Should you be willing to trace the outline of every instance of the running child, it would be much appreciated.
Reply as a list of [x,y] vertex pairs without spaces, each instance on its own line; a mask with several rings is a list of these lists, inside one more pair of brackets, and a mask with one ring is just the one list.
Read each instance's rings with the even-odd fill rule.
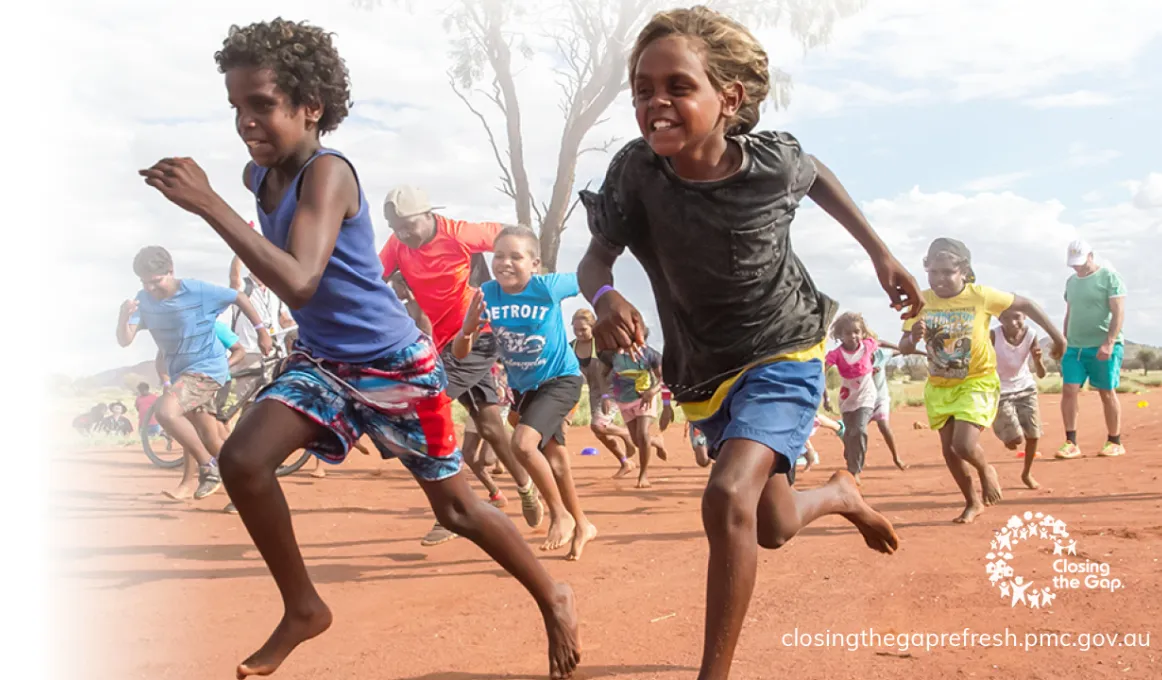
[[[709,457],[707,441],[705,434],[692,424],[688,422],[682,432],[683,438],[688,439],[695,456],[696,463],[701,467],[707,467],[713,462]],[[672,391],[663,383],[661,390],[662,408],[659,420],[659,430],[664,433],[671,423],[675,422],[675,415]]]
[[[132,267],[144,286],[136,297],[123,303],[117,328],[117,340],[122,347],[128,347],[141,329],[149,330],[158,348],[157,362],[167,388],[154,414],[167,433],[183,447],[186,460],[182,479],[176,490],[165,494],[176,499],[202,499],[216,492],[222,485],[217,459],[221,442],[215,412],[215,394],[229,379],[229,366],[214,329],[215,319],[231,305],[236,305],[257,329],[262,320],[247,298],[236,291],[191,279],[179,279],[174,276],[173,260],[168,251],[158,246],[149,246],[138,252]],[[272,340],[264,326],[257,334],[263,353],[270,353]],[[163,180],[168,183],[175,181],[167,174]]]
[[1022,480],[1031,490],[1041,487],[1031,475],[1033,460],[1039,456],[1038,445],[1042,433],[1039,410],[1038,385],[1029,369],[1030,358],[1038,378],[1044,378],[1046,374],[1039,336],[1025,325],[1025,313],[1010,308],[999,315],[1000,328],[990,330],[990,339],[996,353],[997,371],[1001,384],[1000,398],[997,415],[993,422],[993,431],[1009,450],[1016,450],[1024,443],[1024,451],[1017,454],[1024,457]]
[[909,317],[920,310],[916,283],[876,235],[833,174],[784,132],[751,133],[770,88],[768,59],[761,46],[743,26],[712,10],[699,7],[657,13],[638,36],[629,64],[629,80],[642,138],[631,142],[614,156],[600,192],[581,192],[593,238],[578,270],[582,289],[598,315],[594,334],[599,347],[632,351],[646,342],[641,314],[612,286],[614,262],[628,246],[650,278],[664,335],[663,375],[689,420],[706,434],[714,464],[703,499],[703,523],[710,543],[705,634],[700,680],[726,679],[754,586],[758,546],[776,548],[820,516],[839,513],[858,527],[870,547],[890,554],[899,542],[889,521],[866,505],[849,473],[838,471],[827,485],[801,493],[791,488],[794,462],[805,443],[822,396],[824,343],[835,303],[819,293],[791,247],[789,227],[799,200],[808,195],[845,227],[868,252],[893,306]]
[[334,464],[342,461],[354,441],[366,432],[384,457],[398,457],[418,481],[441,523],[480,546],[535,597],[547,627],[551,677],[567,678],[578,663],[579,649],[572,590],[554,581],[526,545],[512,521],[475,495],[462,474],[442,362],[430,338],[422,335],[386,282],[376,253],[370,211],[355,171],[344,155],[320,145],[320,136],[334,130],[347,115],[350,94],[347,68],[326,31],[308,24],[279,19],[232,28],[215,58],[226,85],[237,128],[253,160],[243,169],[242,182],[255,196],[262,233],[257,233],[211,188],[203,171],[190,158],[166,158],[141,174],[171,202],[202,217],[290,309],[300,332],[295,352],[235,428],[222,451],[221,470],[229,494],[281,592],[285,614],[265,644],[237,667],[237,677],[272,674],[297,645],[326,631],[333,617],[312,583],[297,544],[286,499],[275,476],[276,467],[293,451],[304,448]]
[[[818,412],[813,419],[813,425],[807,440],[804,445],[804,451],[796,461],[796,467],[802,467],[804,472],[811,470],[813,466],[820,463],[820,458],[817,450],[813,445],[812,441],[820,426],[830,430],[843,440],[845,427],[843,423],[835,421]],[[826,391],[824,394],[826,400]]]
[[[864,466],[867,448],[867,427],[877,402],[877,390],[873,375],[873,365],[875,353],[879,348],[877,340],[871,335],[861,314],[854,312],[844,312],[834,321],[831,328],[831,336],[841,344],[827,353],[825,359],[825,366],[835,366],[842,381],[839,393],[839,407],[844,427],[844,455],[848,472],[852,473],[858,484]],[[825,404],[830,401],[825,392]]]
[[554,550],[571,543],[567,559],[579,560],[587,543],[597,535],[597,528],[587,519],[576,494],[565,444],[564,420],[578,402],[584,381],[575,353],[569,348],[560,301],[580,294],[575,274],[540,274],[540,242],[533,231],[525,227],[507,227],[496,237],[492,265],[494,280],[485,282],[472,301],[462,327],[451,346],[457,359],[469,356],[486,323],[490,325],[499,345],[519,419],[512,437],[512,446],[548,504],[551,524],[542,550]]
[[890,426],[890,416],[892,399],[887,380],[886,369],[887,363],[891,357],[890,352],[899,352],[899,347],[889,342],[876,338],[879,345],[875,353],[873,361],[873,378],[877,392],[876,403],[872,411],[871,420],[876,423],[881,434],[893,458],[893,462],[900,471],[908,470],[909,465],[903,462],[899,455],[893,433]]
[[149,383],[141,382],[137,387],[138,394],[135,398],[135,408],[138,414],[138,429],[144,432],[150,437],[164,436],[167,441],[167,448],[172,447],[172,441],[161,427],[154,414],[146,423],[146,417],[154,404],[159,399],[158,395],[152,393]]
[[[608,362],[611,390],[635,448],[640,452],[640,464],[636,489],[651,489],[648,473],[652,450],[656,449],[659,460],[667,461],[668,457],[663,437],[651,435],[650,429],[657,416],[657,398],[662,389],[662,357],[654,348],[644,345],[633,352],[603,352],[601,356]],[[643,332],[643,342],[648,336],[648,327]]]
[[609,368],[598,356],[592,332],[596,319],[589,309],[579,309],[573,314],[572,323],[575,338],[570,344],[576,356],[588,386],[590,417],[590,429],[599,441],[618,459],[620,466],[613,478],[623,478],[636,467],[630,458],[635,455],[636,451],[628,430],[615,424],[614,417],[616,410],[613,400],[609,397],[610,383],[608,374]]
[[[975,283],[970,251],[962,242],[947,237],[932,241],[924,261],[930,287],[922,293],[925,305],[923,315],[904,321],[904,334],[899,345],[902,351],[909,352],[921,342],[925,344],[929,374],[924,393],[930,428],[939,432],[945,462],[965,499],[965,509],[953,522],[970,524],[984,508],[1002,500],[1002,489],[995,470],[987,461],[979,440],[981,430],[991,426],[996,415],[1002,386],[997,373],[997,355],[989,339],[990,319],[1008,310],[1023,312],[1051,336],[1054,343],[1053,357],[1061,357],[1065,348],[1065,338],[1036,303],[1023,297]],[[979,475],[981,489],[979,495],[973,484],[972,471]]]
[[[512,476],[520,495],[524,519],[530,527],[539,527],[544,511],[535,487],[509,448],[509,437],[503,425],[491,371],[500,354],[492,332],[486,328],[472,354],[462,359],[452,356],[450,344],[461,327],[474,292],[474,265],[484,253],[493,251],[494,240],[504,226],[495,222],[475,223],[451,219],[436,212],[424,191],[416,187],[402,186],[390,191],[384,201],[383,214],[393,232],[379,254],[386,275],[398,278],[411,292],[409,304],[413,318],[420,316],[445,365],[448,379],[447,394],[466,408],[483,440],[487,442]],[[454,537],[437,522],[420,543],[426,545],[437,544]]]

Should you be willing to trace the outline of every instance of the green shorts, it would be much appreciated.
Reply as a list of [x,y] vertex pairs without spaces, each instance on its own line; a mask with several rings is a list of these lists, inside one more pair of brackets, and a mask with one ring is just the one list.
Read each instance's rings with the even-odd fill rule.
[[930,382],[926,384],[924,393],[930,429],[940,431],[950,418],[975,424],[983,428],[990,428],[997,413],[1000,395],[1000,380],[995,372],[990,375],[967,379],[955,385],[947,386],[935,386]]

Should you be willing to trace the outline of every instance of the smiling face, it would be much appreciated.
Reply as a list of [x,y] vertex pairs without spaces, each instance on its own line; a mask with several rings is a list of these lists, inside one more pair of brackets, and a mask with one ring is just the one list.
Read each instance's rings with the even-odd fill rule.
[[576,340],[583,342],[587,342],[593,338],[593,329],[588,319],[581,317],[576,317],[572,323],[573,329]]
[[856,352],[866,337],[862,325],[858,323],[849,323],[843,330],[840,336],[843,348],[849,352]]
[[962,292],[965,286],[965,274],[964,269],[960,261],[948,254],[942,253],[929,259],[926,265],[929,285],[935,294],[943,298],[949,298],[954,297]]
[[272,69],[248,66],[232,68],[226,71],[225,78],[230,104],[235,111],[237,131],[245,143],[254,162],[263,167],[272,167],[289,157],[296,155],[306,147],[318,144],[317,125],[322,113],[322,106],[312,103],[298,106],[294,105],[289,95],[279,88]]
[[178,282],[172,271],[164,274],[139,277],[144,291],[157,300],[164,300],[173,296],[177,292]]
[[534,273],[538,271],[541,263],[538,255],[534,252],[530,241],[516,236],[507,235],[499,237],[494,243],[494,253],[492,263],[493,276],[504,291],[510,293],[516,293],[524,290]]
[[661,156],[671,157],[698,152],[703,145],[724,135],[724,121],[736,113],[741,99],[741,85],[734,83],[724,92],[717,91],[709,77],[700,44],[696,40],[682,36],[670,36],[653,41],[643,49],[634,69],[633,92],[637,120],[641,133],[652,149]]
[[998,319],[1007,337],[1012,338],[1016,338],[1020,336],[1025,327],[1025,321],[1026,317],[1024,313],[1012,309],[1008,309],[1000,314]]

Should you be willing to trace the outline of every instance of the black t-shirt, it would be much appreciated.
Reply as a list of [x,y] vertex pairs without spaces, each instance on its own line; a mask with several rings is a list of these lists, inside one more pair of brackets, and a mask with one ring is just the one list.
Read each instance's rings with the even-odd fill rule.
[[713,182],[692,182],[678,177],[668,160],[655,154],[642,138],[629,143],[614,156],[600,192],[580,192],[588,214],[590,230],[596,240],[619,253],[628,247],[650,277],[664,336],[663,376],[679,403],[708,400],[722,382],[756,361],[812,347],[823,340],[837,304],[818,291],[801,261],[792,253],[789,229],[795,211],[816,178],[815,164],[790,134],[766,131],[729,138],[743,149],[743,161],[738,173]]

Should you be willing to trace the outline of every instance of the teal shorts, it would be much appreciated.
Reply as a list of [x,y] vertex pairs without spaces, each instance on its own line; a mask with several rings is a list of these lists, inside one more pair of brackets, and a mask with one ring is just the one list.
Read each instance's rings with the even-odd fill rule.
[[1085,386],[1087,379],[1092,388],[1101,391],[1116,390],[1119,385],[1124,351],[1122,343],[1116,343],[1113,349],[1110,358],[1104,361],[1097,358],[1098,347],[1068,347],[1061,361],[1062,376],[1064,384]]

